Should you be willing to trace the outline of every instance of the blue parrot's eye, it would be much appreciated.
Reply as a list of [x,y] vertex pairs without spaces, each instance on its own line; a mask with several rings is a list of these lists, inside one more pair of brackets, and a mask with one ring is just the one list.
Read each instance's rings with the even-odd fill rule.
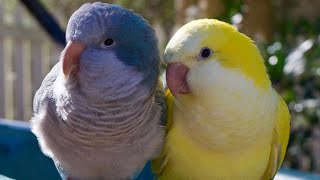
[[205,47],[200,50],[199,57],[201,60],[209,58],[213,53],[214,52],[210,49],[206,47]]
[[106,46],[110,46],[113,45],[114,41],[112,40],[114,39],[108,38],[104,41],[104,45]]

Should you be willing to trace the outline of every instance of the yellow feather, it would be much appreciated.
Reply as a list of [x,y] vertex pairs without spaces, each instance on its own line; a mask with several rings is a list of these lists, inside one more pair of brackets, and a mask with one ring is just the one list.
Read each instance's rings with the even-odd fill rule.
[[[159,176],[159,179],[249,179],[271,179],[280,166],[283,160],[289,136],[289,114],[286,105],[280,97],[278,99],[278,105],[277,120],[275,126],[275,131],[273,135],[272,142],[263,140],[257,140],[254,146],[243,150],[239,149],[231,153],[217,152],[213,149],[207,149],[206,147],[202,147],[191,139],[188,138],[188,136],[180,126],[174,123],[177,119],[175,119],[174,114],[178,111],[176,106],[174,104],[174,98],[168,91],[166,94],[168,109],[168,132],[166,140],[166,144],[161,157],[153,162],[153,167]],[[272,150],[273,147],[277,147],[275,151]],[[157,160],[158,164],[155,163]]]
[[278,109],[277,115],[277,119],[273,134],[272,148],[267,169],[264,174],[262,179],[270,179],[274,177],[277,171],[280,167],[283,161],[289,138],[290,128],[289,130],[290,119],[290,115],[287,107],[286,104],[278,94],[279,98]]

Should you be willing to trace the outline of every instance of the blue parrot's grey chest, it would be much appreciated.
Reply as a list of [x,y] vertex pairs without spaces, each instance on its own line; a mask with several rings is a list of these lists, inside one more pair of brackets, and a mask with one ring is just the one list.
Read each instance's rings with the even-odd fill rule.
[[[74,180],[83,179],[127,179],[136,175],[143,167],[147,161],[156,157],[162,148],[164,133],[164,127],[160,121],[165,111],[159,104],[156,88],[159,75],[160,60],[157,39],[154,31],[147,21],[137,14],[118,5],[97,2],[91,4],[87,3],[81,6],[70,18],[66,31],[66,38],[67,44],[61,54],[60,61],[45,78],[34,99],[34,116],[32,120],[32,131],[37,137],[43,152],[54,160],[58,166],[62,168],[66,175]],[[165,106],[163,100],[159,103]]]
[[[131,85],[118,87],[116,93],[111,90],[108,92],[100,92],[110,97],[108,101],[103,100],[99,101],[91,97],[85,96],[89,93],[82,91],[79,83],[71,83],[66,85],[62,76],[57,76],[48,93],[48,97],[43,99],[42,108],[37,112],[32,120],[32,129],[38,138],[43,152],[60,164],[64,171],[74,178],[81,177],[81,179],[125,179],[134,175],[138,171],[142,169],[147,161],[156,157],[161,150],[163,142],[164,132],[164,127],[160,125],[161,107],[155,103],[153,95],[142,89],[132,88]],[[121,85],[115,83],[114,86]]]

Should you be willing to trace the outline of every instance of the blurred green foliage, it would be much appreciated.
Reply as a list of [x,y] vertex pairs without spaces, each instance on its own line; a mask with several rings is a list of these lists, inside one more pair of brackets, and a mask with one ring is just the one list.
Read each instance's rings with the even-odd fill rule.
[[[290,167],[308,171],[320,172],[320,83],[320,43],[319,39],[320,29],[320,18],[313,23],[302,18],[301,20],[295,23],[291,21],[284,22],[277,31],[273,42],[259,46],[265,59],[271,80],[273,81],[274,85],[288,104],[291,114],[291,134],[287,153],[284,165]],[[272,62],[272,59],[277,59],[277,63]]]
[[239,1],[231,0],[224,0],[222,2],[226,10],[220,15],[217,17],[213,17],[215,18],[225,22],[231,23],[231,20],[233,16],[239,13],[242,13],[244,5],[244,4],[243,0],[237,0]]

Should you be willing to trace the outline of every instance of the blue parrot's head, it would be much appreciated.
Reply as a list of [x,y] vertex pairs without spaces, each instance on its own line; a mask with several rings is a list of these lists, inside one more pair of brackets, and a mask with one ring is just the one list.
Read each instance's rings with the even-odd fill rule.
[[[147,21],[135,13],[120,6],[104,3],[97,2],[92,4],[88,3],[81,6],[71,17],[68,23],[66,35],[67,45],[62,54],[63,70],[65,75],[73,74],[77,74],[88,81],[108,79],[108,83],[112,84],[111,80],[115,81],[126,74],[131,77],[122,78],[123,80],[133,78],[136,76],[141,76],[145,85],[152,87],[156,84],[159,73],[159,66],[160,60],[156,37],[154,31]],[[115,76],[108,78],[104,76]]]

